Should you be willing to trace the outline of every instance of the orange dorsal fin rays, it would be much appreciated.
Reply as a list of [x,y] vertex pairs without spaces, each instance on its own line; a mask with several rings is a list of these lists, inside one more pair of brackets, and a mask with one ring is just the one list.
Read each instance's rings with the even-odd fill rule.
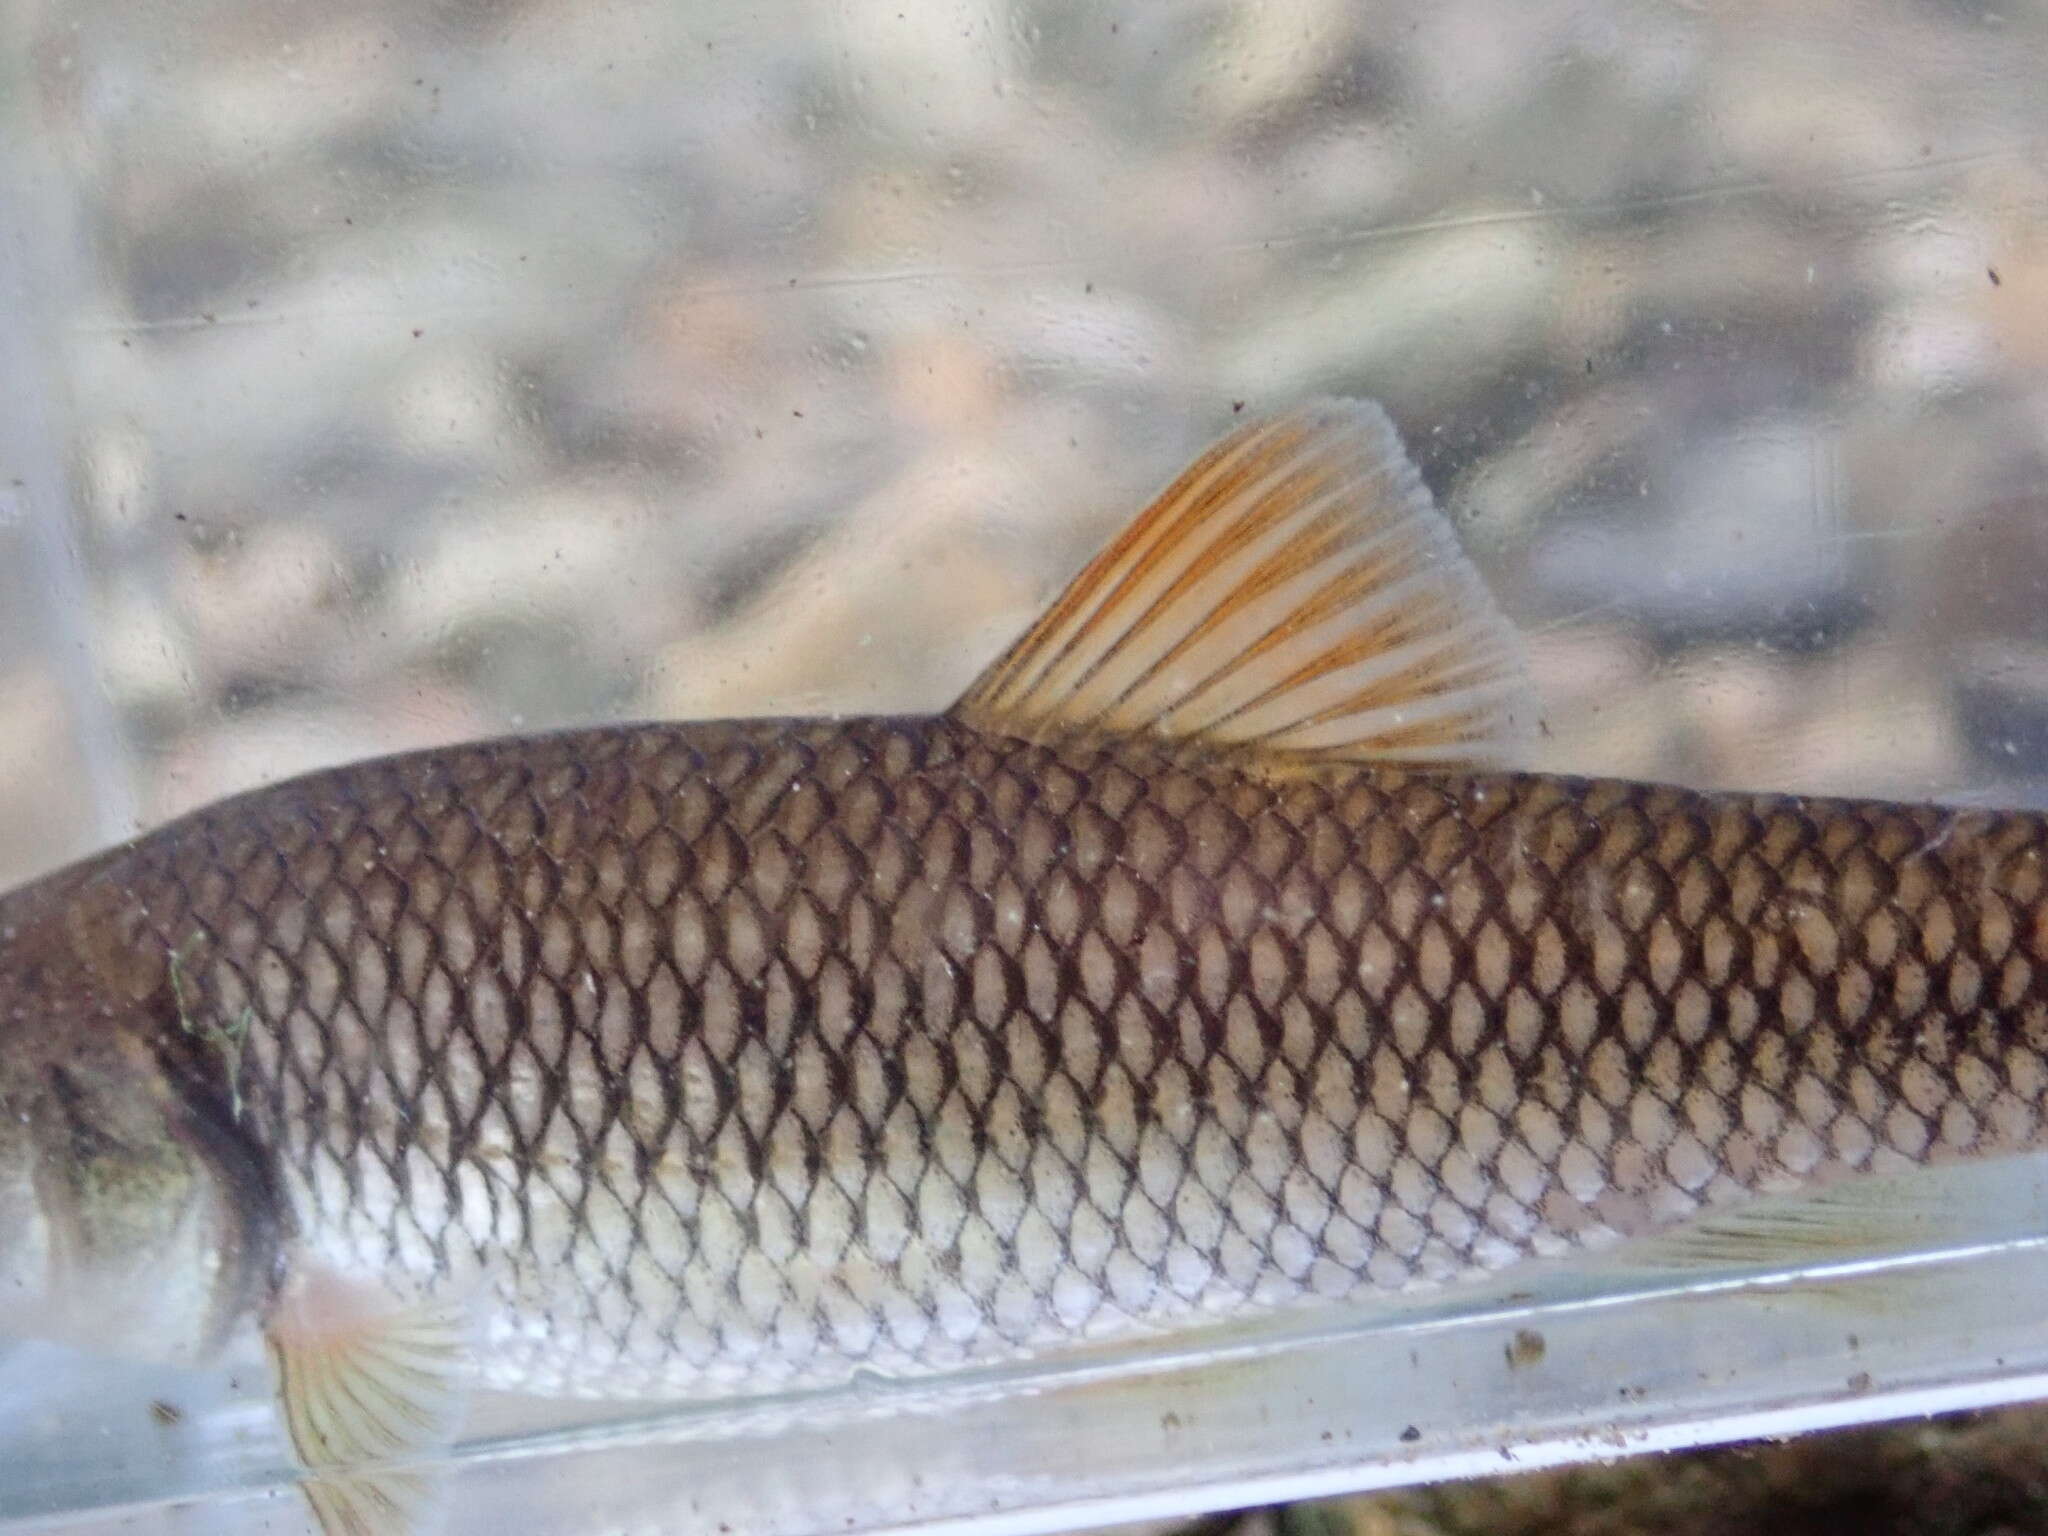
[[954,708],[954,716],[981,729],[1033,740],[1144,735],[1247,751],[1280,764],[1379,760],[1424,763],[1495,762],[1534,726],[1535,711],[1515,637],[1422,484],[1383,411],[1369,402],[1325,400],[1240,428],[1203,454],[1080,573],[1034,625],[980,677]]

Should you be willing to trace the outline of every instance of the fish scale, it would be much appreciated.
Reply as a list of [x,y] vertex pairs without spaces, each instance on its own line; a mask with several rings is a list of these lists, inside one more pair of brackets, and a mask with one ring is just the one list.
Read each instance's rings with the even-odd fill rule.
[[121,875],[210,1018],[251,1017],[241,1088],[249,1132],[279,1156],[301,1244],[336,1267],[490,1295],[486,1376],[506,1388],[656,1395],[833,1380],[855,1369],[927,1370],[1315,1296],[1408,1286],[1666,1225],[1704,1204],[1843,1172],[2033,1143],[2044,1085],[2039,819],[1512,776],[1330,770],[1277,786],[1212,755],[1111,743],[1043,746],[922,719],[653,726],[462,749],[329,773],[207,812],[131,855]]

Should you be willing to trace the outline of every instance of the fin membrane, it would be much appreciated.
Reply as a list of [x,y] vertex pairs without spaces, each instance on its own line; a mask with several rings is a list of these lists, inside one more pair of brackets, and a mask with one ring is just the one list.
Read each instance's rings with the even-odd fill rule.
[[1137,734],[1244,749],[1281,760],[1464,763],[1494,760],[1534,727],[1536,712],[1514,635],[1428,494],[1382,409],[1370,402],[1325,400],[1237,430],[1206,452],[1080,573],[1031,629],[986,671],[954,708],[954,716],[984,730],[1033,740]]
[[[1799,1284],[1758,1293],[1774,1308],[1807,1310],[1830,1326],[1884,1318],[1901,1326],[1956,1305],[1956,1271],[1952,1264],[1900,1264],[1901,1259],[2036,1241],[2048,1228],[2048,1163],[2023,1158],[2008,1160],[2003,1178],[1987,1182],[1984,1168],[1963,1164],[1849,1177],[1811,1193],[1759,1197],[1752,1202],[1704,1214],[1671,1231],[1619,1244],[1595,1261],[1602,1271],[1695,1283],[1734,1279],[1743,1273],[1806,1273]],[[1841,1271],[1867,1263],[1883,1265],[1881,1273]]]
[[467,1402],[473,1333],[467,1306],[434,1303],[392,1308],[364,1289],[327,1274],[293,1278],[267,1330],[287,1429],[299,1457],[311,1474],[304,1491],[326,1536],[408,1536],[429,1526],[438,1478],[432,1468],[420,1465],[451,1445]]
[[1811,1269],[1964,1243],[1974,1239],[1983,1226],[1942,1169],[1916,1169],[1893,1174],[1854,1175],[1810,1193],[1766,1196],[1701,1213],[1667,1231],[1617,1245],[1604,1258],[1627,1271],[1703,1276],[1749,1270]]

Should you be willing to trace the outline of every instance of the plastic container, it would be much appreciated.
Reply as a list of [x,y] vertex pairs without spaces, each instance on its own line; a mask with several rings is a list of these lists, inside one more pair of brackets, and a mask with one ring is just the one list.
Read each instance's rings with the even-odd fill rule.
[[[1156,484],[1233,415],[1328,390],[1382,398],[1529,641],[1551,728],[1537,766],[1735,786],[2011,804],[2048,802],[2048,127],[2038,76],[2048,17],[2028,9],[1304,0],[1168,4],[392,4],[15,5],[0,30],[0,885],[237,788],[350,757],[494,732],[628,717],[940,707]],[[2019,1397],[2048,1387],[2048,1336],[2011,1297],[2040,1294],[2041,1171],[2029,1162],[1959,1178],[1937,1250],[1818,1280],[1687,1290],[1598,1266],[1385,1313],[1330,1310],[1227,1336],[954,1381],[671,1411],[488,1407],[452,1477],[451,1530],[1031,1530]],[[302,1520],[258,1365],[161,1377],[25,1344],[0,1358],[0,1529],[272,1529]]]

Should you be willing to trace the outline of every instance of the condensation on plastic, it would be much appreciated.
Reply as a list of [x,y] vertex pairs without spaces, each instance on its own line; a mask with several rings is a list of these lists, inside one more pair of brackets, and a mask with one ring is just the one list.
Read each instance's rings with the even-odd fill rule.
[[[628,717],[912,708],[942,705],[1164,475],[1237,415],[1328,390],[1381,397],[1524,633],[1549,715],[1537,766],[1738,786],[2010,804],[2048,803],[2048,107],[2037,81],[2048,21],[2040,6],[1810,0],[1737,8],[1626,0],[1183,0],[1162,4],[573,0],[425,6],[373,0],[13,0],[0,26],[0,885],[229,791],[349,757],[495,732]],[[907,1523],[1034,1529],[1553,1458],[2026,1395],[2043,1384],[2048,1342],[2010,1296],[2041,1293],[2031,1163],[1957,1185],[1981,1237],[1881,1272],[1672,1296],[1600,1268],[1378,1316],[1335,1310],[1229,1340],[938,1384],[592,1422],[586,1410],[488,1408],[452,1479],[453,1529],[880,1530]],[[259,1362],[172,1378],[22,1344],[0,1359],[0,1524],[212,1529],[298,1521]]]

